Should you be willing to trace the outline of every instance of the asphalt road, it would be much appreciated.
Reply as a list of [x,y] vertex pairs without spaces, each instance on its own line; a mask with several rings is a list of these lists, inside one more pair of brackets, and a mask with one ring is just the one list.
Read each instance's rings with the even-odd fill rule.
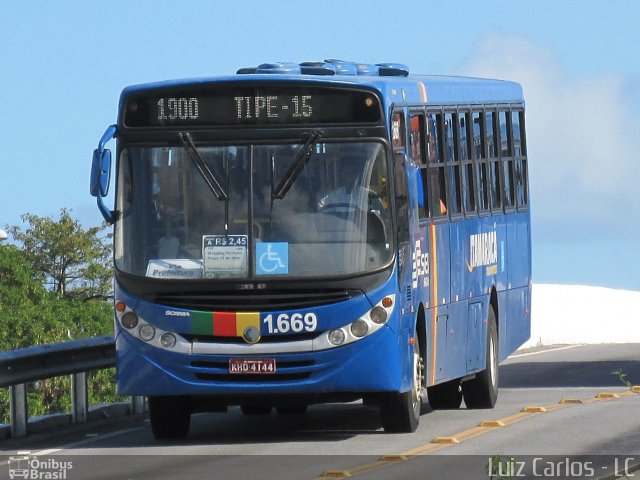
[[640,344],[615,345],[555,346],[518,352],[500,367],[500,393],[496,408],[489,410],[438,410],[434,411],[424,404],[419,429],[413,434],[384,434],[376,410],[358,403],[312,406],[305,415],[281,416],[273,412],[267,416],[244,416],[237,407],[224,414],[194,414],[189,438],[176,442],[158,442],[153,437],[145,417],[115,419],[0,443],[0,478],[9,478],[10,467],[18,465],[16,458],[28,458],[40,478],[93,479],[186,479],[190,478],[237,479],[303,479],[353,477],[377,479],[402,478],[490,478],[485,468],[492,465],[494,477],[531,478],[602,478],[626,467],[629,476],[640,462],[640,393],[631,392],[612,372],[622,370],[633,383],[640,385]]

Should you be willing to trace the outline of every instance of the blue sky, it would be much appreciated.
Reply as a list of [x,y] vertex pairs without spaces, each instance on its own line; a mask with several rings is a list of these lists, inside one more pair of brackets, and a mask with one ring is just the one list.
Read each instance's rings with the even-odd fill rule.
[[107,125],[115,122],[120,91],[127,85],[151,81],[232,73],[239,67],[274,61],[299,61],[335,58],[375,63],[392,61],[407,64],[416,73],[479,75],[514,80],[522,83],[526,96],[533,223],[534,282],[583,284],[640,290],[640,169],[636,164],[640,157],[640,2],[633,0],[610,1],[538,0],[381,1],[375,0],[265,1],[54,1],[0,0],[0,146],[0,226],[19,224],[23,212],[56,217],[61,207],[71,208],[86,226],[98,224],[102,220],[88,191],[91,153]]

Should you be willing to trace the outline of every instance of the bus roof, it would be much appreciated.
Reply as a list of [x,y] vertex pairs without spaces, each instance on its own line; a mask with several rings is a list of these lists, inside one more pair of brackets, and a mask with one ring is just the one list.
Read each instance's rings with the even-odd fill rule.
[[456,76],[417,75],[409,74],[408,67],[397,64],[379,64],[375,65],[340,62],[338,68],[329,75],[330,70],[323,70],[328,63],[337,61],[326,61],[305,69],[305,64],[290,64],[286,63],[264,64],[258,67],[240,69],[236,75],[221,76],[159,82],[132,86],[123,89],[122,97],[138,92],[159,89],[177,89],[188,86],[202,86],[215,83],[304,83],[343,86],[368,87],[381,92],[385,105],[403,103],[426,103],[434,105],[462,104],[511,103],[524,103],[522,88],[517,82],[480,78]]

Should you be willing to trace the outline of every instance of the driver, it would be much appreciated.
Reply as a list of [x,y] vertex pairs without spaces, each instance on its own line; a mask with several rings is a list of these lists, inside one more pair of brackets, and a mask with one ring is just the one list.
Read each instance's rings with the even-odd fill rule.
[[367,201],[370,190],[365,186],[363,181],[366,167],[366,158],[352,154],[343,156],[335,162],[336,172],[335,173],[336,185],[334,189],[328,192],[319,194],[317,204],[318,210],[327,209],[331,209],[335,211],[346,211],[356,209],[367,211]]

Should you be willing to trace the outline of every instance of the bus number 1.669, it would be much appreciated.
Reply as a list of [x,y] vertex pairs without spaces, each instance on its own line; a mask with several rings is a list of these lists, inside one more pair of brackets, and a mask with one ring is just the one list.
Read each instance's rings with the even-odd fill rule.
[[198,120],[199,112],[198,98],[160,98],[157,103],[158,109],[157,120]]
[[274,334],[299,333],[303,331],[312,332],[316,330],[318,325],[318,321],[316,316],[312,311],[303,315],[302,313],[294,313],[291,315],[284,313],[277,315],[277,319],[274,319],[274,315],[270,314],[263,318],[262,322],[266,325],[269,334]]

